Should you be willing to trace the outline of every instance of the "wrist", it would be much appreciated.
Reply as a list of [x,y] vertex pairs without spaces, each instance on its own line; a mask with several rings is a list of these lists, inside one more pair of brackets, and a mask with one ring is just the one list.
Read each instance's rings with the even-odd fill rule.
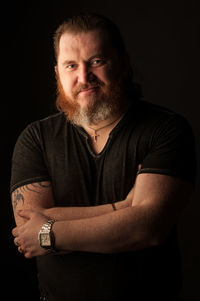
[[41,247],[46,250],[49,251],[54,251],[54,240],[55,242],[54,235],[52,229],[53,226],[55,222],[55,220],[51,220],[53,219],[46,221],[42,226],[38,234],[38,238],[40,246]]
[[64,231],[64,225],[65,227],[64,223],[68,222],[67,221],[63,222],[64,221],[56,221],[53,226],[52,230],[54,238],[54,248],[57,250],[61,251],[65,251],[65,242],[66,244],[65,240],[67,240],[62,238],[64,237],[66,238],[66,234],[62,231]]

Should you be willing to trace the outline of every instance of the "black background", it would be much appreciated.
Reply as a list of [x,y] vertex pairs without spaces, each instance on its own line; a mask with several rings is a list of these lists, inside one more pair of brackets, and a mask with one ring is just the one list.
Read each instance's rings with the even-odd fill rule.
[[[101,13],[112,19],[120,28],[133,62],[138,72],[138,77],[142,85],[144,97],[149,101],[169,108],[183,115],[190,122],[195,134],[197,145],[198,171],[199,170],[200,130],[199,114],[200,110],[200,94],[199,89],[200,71],[200,11],[198,7],[198,1],[151,1],[145,0],[128,2],[123,0],[118,3],[114,1],[101,1],[96,2],[87,0],[79,3],[71,1],[39,2],[24,1],[6,2],[1,6],[1,75],[1,148],[2,152],[1,223],[1,279],[4,279],[3,294],[7,294],[7,301],[12,293],[21,300],[37,300],[34,260],[26,260],[17,252],[12,240],[11,230],[14,225],[10,201],[9,189],[11,158],[14,145],[18,136],[27,124],[37,119],[45,117],[54,111],[56,92],[54,69],[54,60],[52,38],[53,33],[65,16],[84,11]],[[200,196],[199,179],[198,175],[196,190],[179,223],[179,234],[183,264],[184,286],[183,295],[187,301],[200,300],[200,237],[199,233],[200,225],[200,207],[199,202]]]

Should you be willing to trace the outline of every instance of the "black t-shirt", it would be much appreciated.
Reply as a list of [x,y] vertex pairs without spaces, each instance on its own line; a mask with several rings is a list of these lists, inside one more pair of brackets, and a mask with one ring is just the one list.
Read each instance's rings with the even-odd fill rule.
[[[21,185],[47,180],[51,181],[56,206],[94,206],[123,200],[127,195],[135,181],[139,164],[143,165],[139,173],[158,173],[176,177],[195,183],[195,150],[192,130],[184,118],[177,114],[164,108],[143,101],[139,101],[132,104],[123,118],[112,131],[102,152],[97,155],[91,149],[87,133],[81,127],[75,126],[67,121],[63,113],[59,113],[31,124],[22,132],[16,144],[13,156],[11,184],[11,192]],[[135,252],[129,252],[117,254],[104,254],[81,252],[76,252],[66,255],[50,255],[37,258],[40,284],[48,296],[48,300],[53,301],[69,300],[71,301],[84,300],[100,301],[135,300],[136,296],[144,297],[149,296],[155,297],[160,291],[166,296],[179,289],[180,283],[179,255],[175,231],[172,231],[163,245]]]

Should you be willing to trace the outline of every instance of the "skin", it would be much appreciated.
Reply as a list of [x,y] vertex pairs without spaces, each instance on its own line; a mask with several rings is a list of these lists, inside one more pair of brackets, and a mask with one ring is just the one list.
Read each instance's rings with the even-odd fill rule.
[[[79,88],[80,86],[89,84],[92,80],[96,79],[100,80],[106,87],[112,82],[117,79],[120,73],[118,59],[116,53],[107,39],[101,39],[101,32],[97,31],[92,31],[88,33],[82,33],[75,35],[67,32],[62,35],[60,41],[60,48],[57,65],[55,70],[60,79],[63,88],[66,95],[73,100],[74,96],[72,91]],[[98,92],[93,89],[86,88],[79,93],[76,100],[81,107],[87,106],[91,95]]]
[[[67,32],[62,35],[60,41],[59,53],[57,61],[57,66],[55,67],[55,71],[60,80],[63,90],[65,94],[71,102],[79,105],[81,110],[90,106],[91,98],[96,97],[98,102],[98,97],[100,88],[90,88],[93,81],[97,80],[101,82],[104,87],[100,87],[105,94],[110,87],[111,84],[116,82],[119,77],[123,77],[127,71],[126,63],[121,66],[121,61],[107,38],[102,39],[102,32],[96,31],[91,31],[88,33],[72,34]],[[120,111],[97,123],[92,123],[89,128],[87,123],[83,123],[80,125],[84,128],[91,138],[91,144],[95,153],[100,153],[103,149],[108,138],[110,132],[117,124],[123,115],[124,111]],[[90,127],[94,129],[99,129],[112,123],[112,125],[102,129],[101,133],[98,137],[98,143],[95,143],[93,138],[94,132]],[[127,102],[125,96],[123,100],[124,104],[124,110],[126,110]],[[81,90],[81,92],[75,97],[73,92]]]
[[[190,197],[192,190],[191,184],[174,177],[156,174],[139,174],[127,198],[116,204],[117,209],[115,212],[110,204],[101,206],[60,208],[56,207],[50,182],[35,183],[20,187],[12,195],[12,202],[17,226],[13,230],[14,242],[18,247],[18,251],[23,252],[26,259],[46,254],[45,250],[38,245],[38,233],[44,223],[50,218],[57,219],[52,228],[55,238],[56,249],[66,252],[81,251],[104,253],[115,253],[142,249],[162,243],[171,229],[176,223],[180,214]],[[98,77],[107,87],[113,78],[124,72],[123,68],[117,60],[112,47],[95,31],[76,35],[66,33],[61,37],[58,64],[55,69],[60,78],[65,93],[82,107],[88,106],[90,102],[90,94],[97,92],[93,90],[85,91],[73,99],[73,91],[81,84],[87,84],[89,75]],[[105,146],[109,134],[115,125],[104,129],[93,148],[98,153]],[[93,125],[99,128],[120,116],[111,116],[108,119]],[[98,52],[107,58],[107,64],[99,63]],[[84,123],[83,126],[90,136],[94,133]]]
[[[45,250],[39,246],[36,233],[38,233],[45,222],[50,219],[55,219],[56,221],[79,220],[106,214],[112,212],[114,207],[110,204],[88,207],[54,207],[54,202],[51,184],[50,182],[42,182],[40,183],[34,183],[23,186],[15,190],[12,194],[12,202],[15,219],[17,226],[12,232],[14,237],[15,237],[14,242],[17,247],[19,252],[24,253],[24,257],[30,258],[34,256],[47,254]],[[120,210],[132,205],[131,204],[134,192],[134,186],[127,196],[125,200],[115,203],[116,210]],[[30,240],[25,242],[23,235],[28,234]],[[32,220],[34,220],[34,233],[28,232],[32,229]],[[27,233],[24,226],[29,228]],[[30,242],[34,244],[30,247],[29,247]],[[29,217],[33,217],[33,219]]]

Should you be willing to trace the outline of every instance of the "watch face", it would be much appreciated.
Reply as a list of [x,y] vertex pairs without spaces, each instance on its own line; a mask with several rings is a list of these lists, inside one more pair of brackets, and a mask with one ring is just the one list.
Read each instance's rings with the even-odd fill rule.
[[43,247],[51,247],[51,238],[49,233],[40,233],[40,245]]

